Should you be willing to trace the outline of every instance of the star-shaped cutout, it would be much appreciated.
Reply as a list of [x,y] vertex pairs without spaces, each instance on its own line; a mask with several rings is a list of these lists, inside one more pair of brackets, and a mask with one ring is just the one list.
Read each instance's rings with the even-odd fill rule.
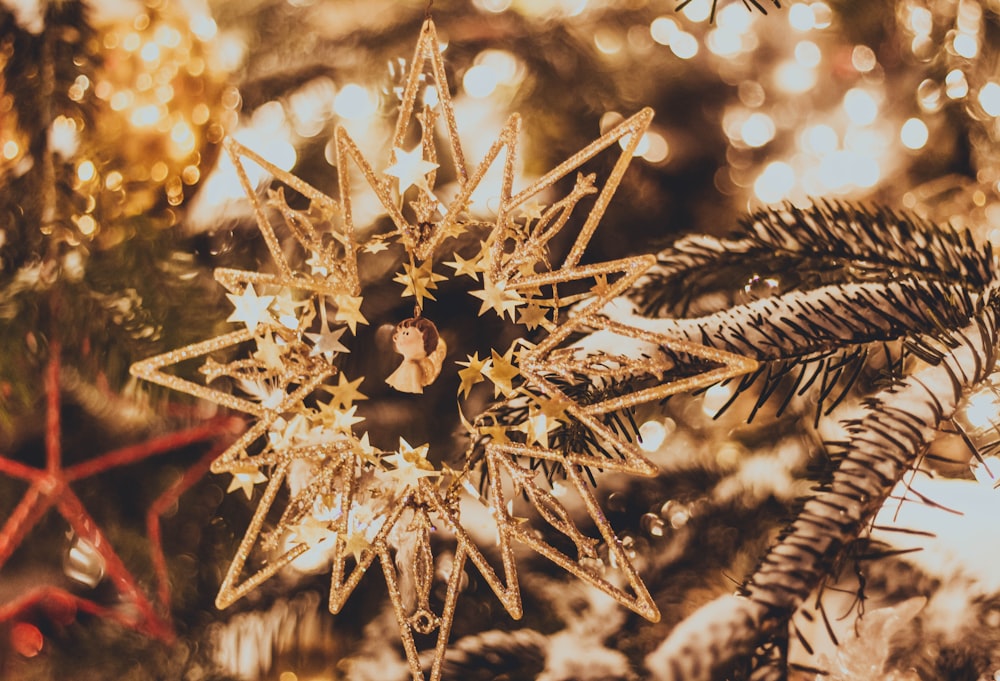
[[518,311],[518,316],[517,323],[523,325],[529,330],[535,330],[539,325],[549,330],[552,325],[546,316],[548,311],[536,302],[532,301]]
[[498,424],[494,424],[489,426],[479,426],[477,429],[480,434],[484,436],[489,437],[493,444],[502,445],[510,443],[510,440],[507,434],[507,430],[505,426]]
[[308,513],[297,525],[293,526],[292,530],[296,543],[305,544],[311,548],[316,546],[322,542],[335,539],[337,535],[335,531],[328,520],[322,520]]
[[384,239],[380,238],[373,238],[363,245],[362,250],[367,253],[374,254],[387,250],[389,246],[388,242]]
[[352,555],[356,563],[360,561],[365,551],[371,549],[371,543],[365,530],[360,528],[352,528],[347,531],[344,547],[344,551]]
[[338,376],[338,381],[336,386],[323,386],[323,389],[331,394],[331,399],[329,404],[342,409],[349,409],[355,401],[365,400],[369,398],[359,391],[358,386],[364,381],[364,375],[352,381],[341,372]]
[[467,260],[456,252],[452,261],[445,261],[444,264],[454,269],[456,277],[464,275],[478,281],[478,275],[483,269],[481,265],[482,259],[481,255]]
[[321,355],[329,362],[333,362],[333,357],[339,353],[348,353],[351,351],[339,341],[346,329],[341,327],[332,330],[323,325],[319,334],[309,333],[303,334],[309,339],[313,341],[314,345],[310,353],[310,357]]
[[394,465],[393,469],[378,473],[382,479],[389,481],[400,489],[416,487],[421,478],[439,476],[440,472],[426,459],[430,447],[426,444],[414,448],[404,439],[400,436],[400,447],[396,452],[382,459],[386,462]]
[[484,369],[483,373],[494,383],[494,396],[502,394],[508,397],[513,394],[512,380],[520,374],[519,369],[512,363],[513,351],[513,345],[503,356],[499,355],[495,349],[491,349],[491,363],[489,367]]
[[243,322],[250,332],[254,332],[260,324],[273,322],[273,318],[268,310],[275,297],[270,295],[258,296],[251,282],[240,295],[227,294],[227,298],[233,303],[235,309],[226,320],[230,322]]
[[419,145],[412,150],[408,152],[398,147],[394,147],[393,154],[395,161],[385,170],[385,174],[399,179],[398,189],[400,196],[413,185],[426,192],[430,192],[427,181],[426,175],[440,167],[437,163],[430,162],[423,158],[424,149]]
[[298,310],[304,306],[308,305],[308,301],[299,301],[294,298],[292,291],[287,288],[283,288],[274,297],[271,309],[277,316],[278,322],[283,326],[288,329],[294,330],[298,328],[299,322],[299,317]]
[[542,218],[543,212],[546,206],[536,200],[534,200],[525,204],[521,208],[521,216],[528,220],[538,220]]
[[283,367],[283,347],[278,345],[269,329],[265,334],[256,338],[257,350],[254,354],[253,357],[267,368],[274,371],[280,371]]
[[558,420],[548,416],[538,408],[530,411],[528,416],[517,426],[517,430],[526,434],[526,442],[530,445],[537,444],[546,449],[549,447],[549,433],[559,428],[560,424]]
[[335,405],[335,401],[332,399],[327,403],[317,402],[317,406],[319,410],[319,421],[336,432],[350,433],[354,424],[364,421],[364,417],[356,416],[357,404],[346,409],[342,409]]
[[404,272],[396,274],[394,281],[403,284],[404,288],[401,297],[415,296],[417,300],[417,305],[422,307],[424,299],[436,300],[430,291],[437,288],[437,282],[446,280],[448,278],[432,271],[433,264],[429,259],[417,267],[408,263],[403,264]]
[[329,275],[329,268],[324,258],[317,252],[311,252],[305,263],[310,266],[311,274],[323,277]]
[[364,297],[345,294],[335,296],[335,301],[337,309],[334,317],[336,321],[345,322],[350,330],[352,334],[356,334],[356,328],[358,324],[368,325],[368,322],[361,312],[360,309]]
[[267,477],[256,466],[248,465],[237,467],[232,470],[232,479],[227,489],[227,493],[231,493],[237,490],[241,490],[249,501],[252,497],[255,485],[267,481]]
[[487,310],[494,310],[501,319],[507,314],[513,322],[515,309],[526,301],[517,290],[508,289],[505,281],[494,282],[488,275],[484,282],[484,290],[470,291],[471,295],[483,301],[477,315],[482,316]]
[[574,405],[571,401],[561,396],[552,398],[536,396],[536,399],[540,412],[550,419],[561,420],[565,420],[567,409]]
[[607,279],[607,274],[602,274],[595,277],[595,283],[591,289],[591,293],[595,296],[605,296],[611,289]]
[[362,457],[366,461],[381,468],[381,452],[370,444],[369,434],[366,430],[360,438],[357,438],[352,441],[354,451]]
[[457,361],[456,364],[465,368],[458,372],[461,381],[458,392],[462,395],[463,399],[468,397],[469,392],[475,384],[484,381],[483,373],[489,369],[491,362],[491,358],[480,359],[477,351],[471,355],[467,355],[468,362]]

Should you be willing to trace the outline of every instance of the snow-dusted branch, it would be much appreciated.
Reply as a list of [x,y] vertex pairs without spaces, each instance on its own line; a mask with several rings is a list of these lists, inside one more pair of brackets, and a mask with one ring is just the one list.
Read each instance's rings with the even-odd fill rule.
[[954,328],[964,325],[975,312],[976,302],[963,286],[905,279],[886,283],[872,282],[831,285],[807,291],[797,291],[729,308],[704,317],[679,319],[661,318],[653,319],[623,312],[624,300],[609,311],[618,321],[650,331],[703,344],[718,349],[745,355],[761,361],[801,358],[845,346],[898,339],[902,336],[934,331],[942,326]]
[[997,314],[992,305],[963,328],[948,335],[947,342],[927,341],[938,346],[942,361],[897,381],[868,401],[863,416],[845,423],[849,437],[843,444],[843,456],[830,484],[806,501],[798,517],[744,585],[741,595],[728,595],[711,602],[673,630],[670,636],[645,660],[657,681],[709,681],[722,677],[787,624],[792,614],[844,557],[845,549],[858,537],[906,471],[910,469],[934,437],[940,422],[951,417],[963,395],[993,369],[997,342]]

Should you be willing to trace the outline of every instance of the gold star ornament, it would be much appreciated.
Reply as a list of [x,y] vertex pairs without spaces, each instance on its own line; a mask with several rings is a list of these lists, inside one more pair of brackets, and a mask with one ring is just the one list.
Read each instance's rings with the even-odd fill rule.
[[[330,610],[337,613],[376,558],[381,566],[413,679],[425,679],[417,640],[434,642],[429,679],[439,680],[465,568],[471,565],[513,618],[522,615],[515,548],[528,548],[653,621],[660,613],[596,498],[590,479],[598,470],[652,476],[657,469],[617,426],[619,414],[638,405],[740,376],[756,366],[748,359],[628,326],[608,317],[609,303],[622,294],[654,263],[651,255],[585,263],[584,253],[653,116],[645,108],[517,192],[514,187],[521,118],[513,114],[478,166],[466,164],[434,23],[425,21],[405,83],[387,159],[371,165],[343,127],[334,132],[339,199],[333,199],[233,140],[226,143],[273,261],[267,272],[218,269],[214,275],[229,293],[235,330],[134,364],[132,374],[249,415],[252,427],[211,465],[214,472],[232,474],[231,492],[243,492],[257,507],[219,591],[217,605],[224,608],[309,552],[323,551],[331,571]],[[458,405],[451,418],[469,431],[462,465],[450,467],[433,462],[455,459],[455,452],[437,452],[405,423],[391,433],[372,424],[387,383],[407,400],[426,400],[416,411],[424,421],[452,408],[424,388],[437,381],[452,382]],[[388,277],[414,316],[392,321],[393,378],[344,374],[345,363],[385,352],[361,332],[385,306],[368,307],[361,272],[385,271],[384,263],[396,258]],[[463,347],[462,339],[431,321],[446,312],[434,296],[445,291],[468,295],[482,322],[502,327],[509,347]],[[485,503],[495,528],[497,562],[491,562],[463,524],[463,510]],[[374,194],[388,220],[357,226],[351,204],[358,185]],[[478,213],[471,199],[495,164],[502,172],[491,214]],[[443,597],[435,596],[435,550],[454,554]],[[662,380],[681,357],[708,366],[677,380]],[[276,186],[258,194],[246,171],[254,163],[272,176]],[[602,178],[584,168],[602,153],[614,159]],[[452,178],[447,193],[436,188],[437,175]]]

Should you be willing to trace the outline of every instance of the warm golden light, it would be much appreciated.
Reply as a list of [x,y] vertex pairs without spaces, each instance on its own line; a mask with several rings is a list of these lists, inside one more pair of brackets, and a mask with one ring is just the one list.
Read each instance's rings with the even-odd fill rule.
[[742,125],[740,130],[743,141],[750,147],[759,147],[763,146],[772,140],[776,132],[774,122],[768,115],[759,112],[755,112],[748,117]]
[[992,81],[985,84],[980,90],[978,96],[978,100],[980,105],[987,114],[994,117],[1000,116],[1000,84]]
[[218,29],[217,25],[214,19],[206,15],[201,15],[192,18],[190,22],[190,29],[199,40],[208,41],[215,37]]
[[680,30],[673,38],[670,43],[670,49],[676,56],[682,59],[690,59],[697,55],[699,48],[699,44],[697,38],[692,34]]
[[147,62],[156,62],[160,57],[160,46],[155,42],[148,42],[141,48],[140,55],[143,60]]
[[958,69],[954,69],[947,74],[945,80],[945,91],[947,96],[951,99],[959,99],[963,98],[968,94],[969,86],[964,72]]
[[80,182],[89,182],[96,177],[96,169],[94,164],[91,160],[86,160],[77,165],[77,176]]
[[811,41],[805,40],[796,44],[794,52],[796,61],[803,66],[808,67],[816,67],[820,63],[822,55],[820,49],[817,44]]
[[927,142],[929,137],[929,132],[925,123],[920,118],[909,118],[903,125],[900,132],[900,138],[903,145],[908,149],[917,150],[923,148]]
[[161,114],[159,107],[153,103],[135,108],[129,119],[132,125],[136,127],[148,127],[154,125],[160,120]]
[[815,85],[817,77],[815,70],[796,61],[786,61],[778,66],[775,72],[775,81],[778,87],[788,93],[800,93],[808,91]]
[[819,124],[810,127],[805,132],[803,138],[803,146],[808,150],[820,155],[830,154],[838,148],[840,141],[837,133],[831,126],[824,124]]
[[794,169],[787,163],[780,161],[775,161],[767,165],[754,184],[754,192],[759,199],[765,203],[775,203],[787,198],[794,186],[796,177]]
[[857,45],[853,48],[851,57],[852,65],[858,72],[863,73],[871,72],[877,66],[877,59],[874,51],[869,47],[865,45]]
[[689,20],[693,22],[703,22],[709,19],[712,10],[713,2],[700,1],[698,2],[690,2],[683,8],[682,13]]
[[639,434],[640,440],[639,445],[644,451],[651,452],[658,450],[663,443],[667,435],[667,430],[662,421],[656,420],[650,420],[642,424],[639,429]]
[[929,36],[933,29],[933,16],[930,10],[925,7],[912,5],[908,8],[909,14],[909,18],[908,22],[910,30],[917,35],[924,35]]
[[346,85],[339,91],[334,100],[334,110],[340,117],[352,120],[363,119],[370,116],[374,113],[376,105],[368,90],[359,85],[351,83]]
[[804,3],[795,3],[789,8],[788,15],[788,21],[793,28],[800,31],[807,31],[815,28],[815,15],[811,6]]
[[93,217],[89,215],[83,215],[76,219],[76,223],[77,227],[84,236],[89,236],[93,235],[97,228],[97,224]]
[[977,429],[986,427],[991,425],[992,421],[998,416],[998,407],[995,394],[990,390],[982,390],[970,396],[968,400],[964,411],[964,415],[966,419],[972,427]]
[[676,21],[669,17],[662,16],[653,20],[650,25],[650,34],[654,41],[665,46],[669,46],[673,38],[680,30]]
[[499,78],[497,72],[490,66],[483,64],[473,66],[467,70],[463,78],[463,86],[467,94],[475,98],[485,98],[492,94],[496,89],[499,82]]
[[849,118],[852,122],[858,125],[868,125],[875,121],[878,114],[878,105],[871,93],[863,89],[857,88],[853,88],[845,94],[843,101],[843,107]]
[[644,136],[648,147],[642,156],[649,163],[657,164],[666,161],[669,156],[669,145],[665,137],[658,133],[654,132],[649,132]]
[[960,32],[955,35],[952,45],[956,54],[967,59],[972,59],[978,54],[978,41],[976,37],[967,33]]
[[942,105],[942,92],[939,83],[931,79],[924,79],[917,88],[917,101],[923,111],[930,113],[938,112]]

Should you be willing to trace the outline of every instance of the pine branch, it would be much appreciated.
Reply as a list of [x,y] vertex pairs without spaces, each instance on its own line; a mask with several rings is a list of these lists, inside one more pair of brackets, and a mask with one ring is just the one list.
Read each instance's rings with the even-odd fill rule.
[[996,278],[996,266],[988,246],[977,246],[968,230],[962,232],[883,207],[873,208],[838,202],[823,202],[803,210],[789,205],[781,209],[762,209],[748,216],[741,225],[742,235],[728,240],[700,235],[684,238],[658,256],[658,265],[638,284],[633,295],[642,313],[651,316],[688,316],[691,299],[676,299],[676,295],[688,296],[692,290],[704,291],[715,283],[720,287],[731,287],[734,281],[747,282],[747,274],[776,274],[780,278],[798,277],[790,286],[811,288],[826,284],[878,280],[885,281],[910,277],[962,286],[979,291]]
[[[765,15],[767,14],[767,10],[759,0],[742,0],[745,7],[749,10],[753,8]],[[718,0],[712,0],[710,19],[710,23],[713,23],[716,15]],[[692,0],[683,0],[680,4],[675,7],[675,11],[679,12],[692,2]],[[776,9],[781,7],[779,0],[770,0]]]
[[[616,314],[618,320],[637,327],[758,359],[760,367],[740,380],[726,408],[749,389],[759,391],[749,419],[768,402],[780,400],[776,410],[781,413],[796,395],[801,396],[816,387],[816,418],[828,413],[845,397],[860,376],[873,346],[923,335],[946,338],[949,330],[964,326],[983,306],[963,285],[910,279],[883,283],[878,282],[831,285],[808,291],[797,291],[756,301],[694,319],[653,319]],[[922,357],[921,344],[909,343],[904,348]]]
[[[532,628],[513,631],[491,630],[460,639],[451,645],[442,668],[443,678],[468,681],[487,680],[500,678],[523,679],[535,678],[545,668],[545,659],[549,644],[548,637]],[[425,655],[429,667],[430,655]]]
[[809,291],[795,291],[782,296],[763,299],[698,318],[680,319],[660,319],[628,318],[627,323],[715,348],[749,356],[763,362],[778,360],[808,361],[810,357],[853,345],[889,341],[916,334],[936,334],[964,325],[978,310],[979,304],[965,286],[912,279],[904,279],[887,283],[861,283],[827,286]]
[[940,362],[894,383],[870,400],[862,417],[845,422],[849,436],[843,447],[843,455],[830,483],[805,503],[797,518],[744,585],[741,596],[728,595],[713,601],[673,630],[670,636],[647,659],[647,665],[660,681],[679,679],[694,681],[721,678],[752,656],[757,647],[788,627],[791,616],[823,579],[836,571],[850,546],[866,528],[904,473],[912,468],[932,441],[940,424],[952,417],[962,397],[991,372],[995,362],[998,335],[996,302],[992,303],[969,324],[944,338],[922,340],[940,354]]

